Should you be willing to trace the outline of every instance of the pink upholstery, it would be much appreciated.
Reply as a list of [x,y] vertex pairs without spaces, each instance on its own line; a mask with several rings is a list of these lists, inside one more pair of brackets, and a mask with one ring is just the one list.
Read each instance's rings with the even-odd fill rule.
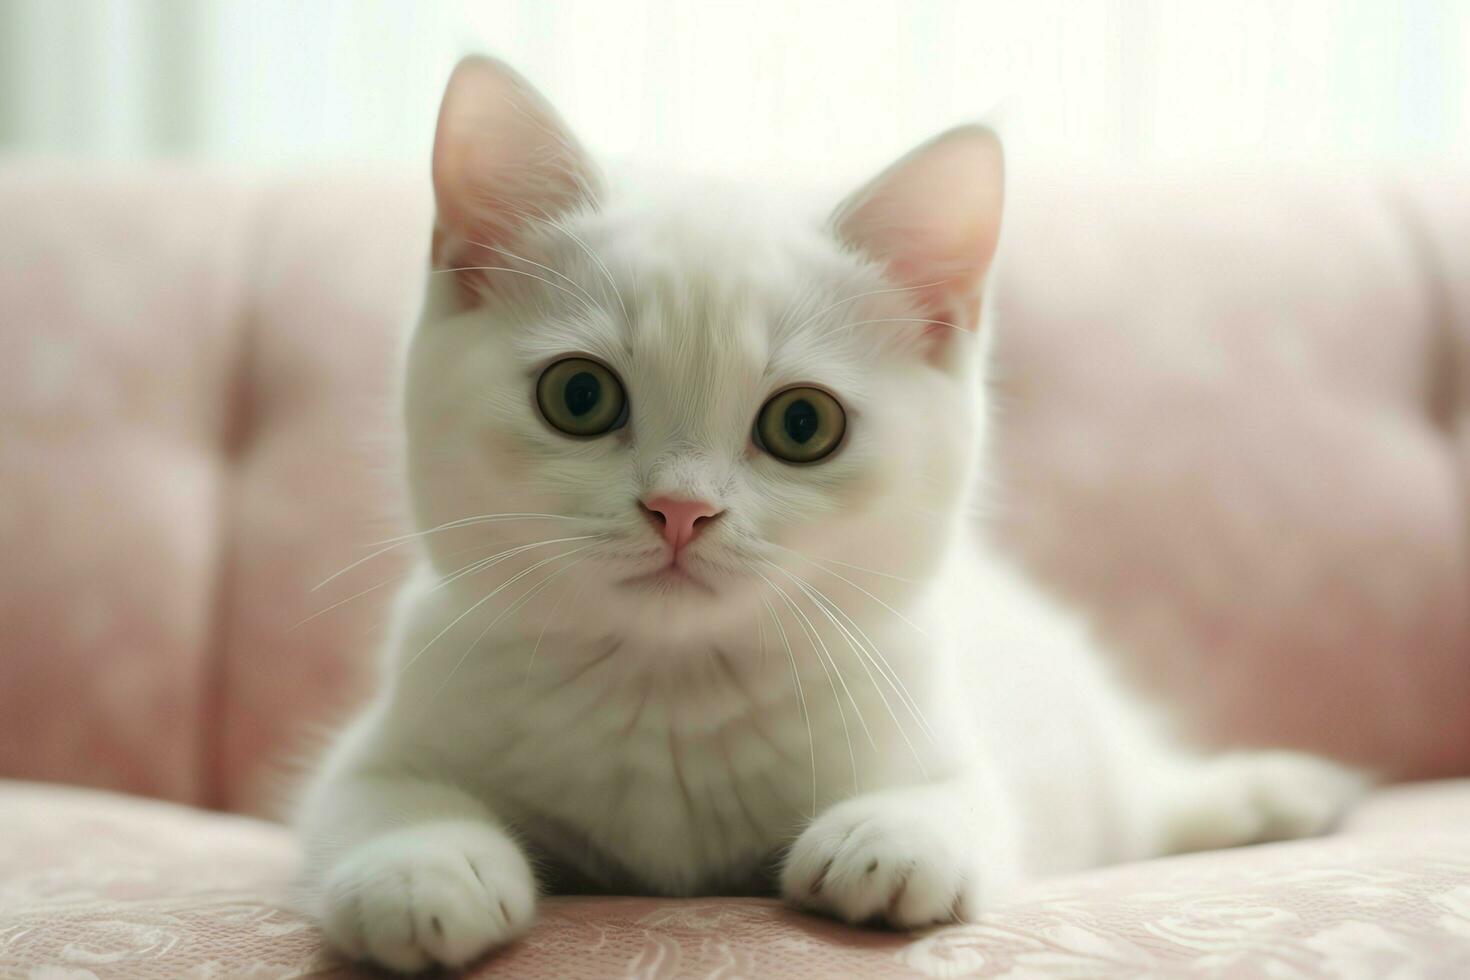
[[[1200,737],[1290,744],[1332,751],[1404,777],[1470,774],[1470,179],[1304,180],[1236,176],[1148,183],[1043,179],[1017,187],[997,289],[1002,537],[1034,570],[1094,613],[1138,679],[1167,696]],[[394,348],[413,309],[428,220],[420,181],[327,176],[265,184],[187,172],[106,175],[12,165],[0,180],[0,776],[75,783],[245,813],[270,814],[315,730],[359,699],[401,555],[394,551],[310,589],[400,529],[392,464]],[[989,925],[933,942],[853,934],[752,903],[563,902],[506,962],[570,976],[563,953],[599,945],[670,976],[663,964],[740,969],[879,963],[872,975],[941,970],[940,960],[1000,973],[1082,954],[1127,972],[1141,955],[1188,963],[1246,944],[1307,975],[1324,947],[1375,943],[1407,964],[1449,936],[1465,941],[1465,893],[1444,885],[1445,868],[1464,875],[1465,839],[1403,832],[1414,824],[1468,827],[1463,794],[1386,823],[1391,833],[1117,869],[1049,885]],[[0,948],[81,970],[101,928],[194,964],[261,956],[260,976],[284,975],[318,954],[315,935],[281,909],[289,851],[280,830],[147,804],[17,788],[0,800]],[[762,939],[757,948],[703,941],[728,934]],[[1332,880],[1351,898],[1324,898],[1317,881]]]
[[[524,940],[468,971],[474,977],[571,978],[779,977],[783,978],[1130,977],[1190,972],[1216,976],[1460,978],[1470,974],[1470,780],[1384,793],[1361,810],[1337,837],[1140,863],[1042,882],[1000,908],[982,925],[948,927],[913,936],[848,928],[755,899],[667,900],[577,897],[545,900],[537,927]],[[0,785],[0,976],[24,965],[38,978],[285,977],[374,977],[324,953],[318,931],[289,901],[288,884],[294,857],[290,834],[271,824],[95,792],[22,784]]]
[[1470,772],[1470,249],[1470,180],[1262,179],[1239,176],[1092,184],[1048,181],[1022,197],[1009,230],[1010,259],[998,288],[1002,413],[999,431],[1006,537],[1039,573],[1093,610],[1140,682],[1164,692],[1204,736],[1318,748],[1404,777]]
[[307,616],[398,569],[392,555],[314,595],[310,587],[363,553],[360,544],[399,532],[390,459],[394,412],[390,395],[396,330],[412,316],[417,266],[426,248],[424,209],[405,184],[328,181],[262,187],[183,173],[101,177],[22,170],[0,178],[0,554],[0,774],[69,781],[231,809],[274,810],[285,763],[308,744],[311,725],[355,702],[388,588],[295,628]]

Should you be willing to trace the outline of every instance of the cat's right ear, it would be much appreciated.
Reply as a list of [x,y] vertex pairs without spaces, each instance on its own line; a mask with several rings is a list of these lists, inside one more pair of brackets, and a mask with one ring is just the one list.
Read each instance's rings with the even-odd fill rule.
[[432,173],[437,212],[432,258],[436,269],[452,270],[471,297],[494,287],[494,275],[475,266],[507,266],[505,251],[512,251],[527,225],[594,204],[598,194],[599,176],[586,154],[546,100],[532,86],[502,62],[473,55],[462,60],[451,74],[440,110],[433,150]]

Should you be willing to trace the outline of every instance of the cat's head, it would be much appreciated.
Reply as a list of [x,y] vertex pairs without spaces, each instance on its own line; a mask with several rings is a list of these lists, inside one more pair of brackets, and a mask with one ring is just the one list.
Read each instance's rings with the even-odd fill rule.
[[893,599],[922,586],[957,533],[967,507],[983,403],[976,369],[981,287],[998,242],[1003,164],[995,135],[977,126],[950,131],[913,151],[833,209],[809,209],[768,191],[673,178],[606,180],[542,98],[511,70],[488,59],[468,59],[452,75],[439,120],[432,165],[438,213],[427,303],[410,351],[407,405],[411,486],[421,531],[461,522],[424,536],[437,568],[470,598],[501,588],[536,614],[595,633],[655,627],[664,636],[768,627],[771,609],[822,619],[825,595],[849,609],[861,591]]

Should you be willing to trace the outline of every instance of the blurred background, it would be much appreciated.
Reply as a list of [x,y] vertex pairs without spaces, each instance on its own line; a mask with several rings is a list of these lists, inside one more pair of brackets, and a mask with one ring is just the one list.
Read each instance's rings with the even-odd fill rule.
[[998,119],[1019,162],[1084,159],[1095,165],[1158,167],[1239,157],[1310,164],[1465,158],[1470,147],[1470,4],[1453,0],[1173,3],[1162,0],[850,2],[619,0],[613,2],[300,0],[0,0],[0,148],[11,153],[54,154],[109,160],[185,157],[261,168],[342,162],[424,166],[441,85],[460,54],[483,50],[510,60],[547,93],[596,152],[651,156],[721,172],[780,166],[869,167],[958,119]]

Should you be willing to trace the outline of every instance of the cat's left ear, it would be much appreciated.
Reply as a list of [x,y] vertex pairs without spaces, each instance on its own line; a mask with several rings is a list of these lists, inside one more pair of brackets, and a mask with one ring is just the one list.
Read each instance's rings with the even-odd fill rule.
[[900,159],[842,204],[832,217],[836,232],[843,241],[884,265],[894,284],[911,289],[925,315],[945,325],[928,328],[936,338],[955,329],[978,329],[980,291],[997,247],[1001,223],[1004,179],[1003,153],[998,136],[988,128],[972,124],[947,131]]

